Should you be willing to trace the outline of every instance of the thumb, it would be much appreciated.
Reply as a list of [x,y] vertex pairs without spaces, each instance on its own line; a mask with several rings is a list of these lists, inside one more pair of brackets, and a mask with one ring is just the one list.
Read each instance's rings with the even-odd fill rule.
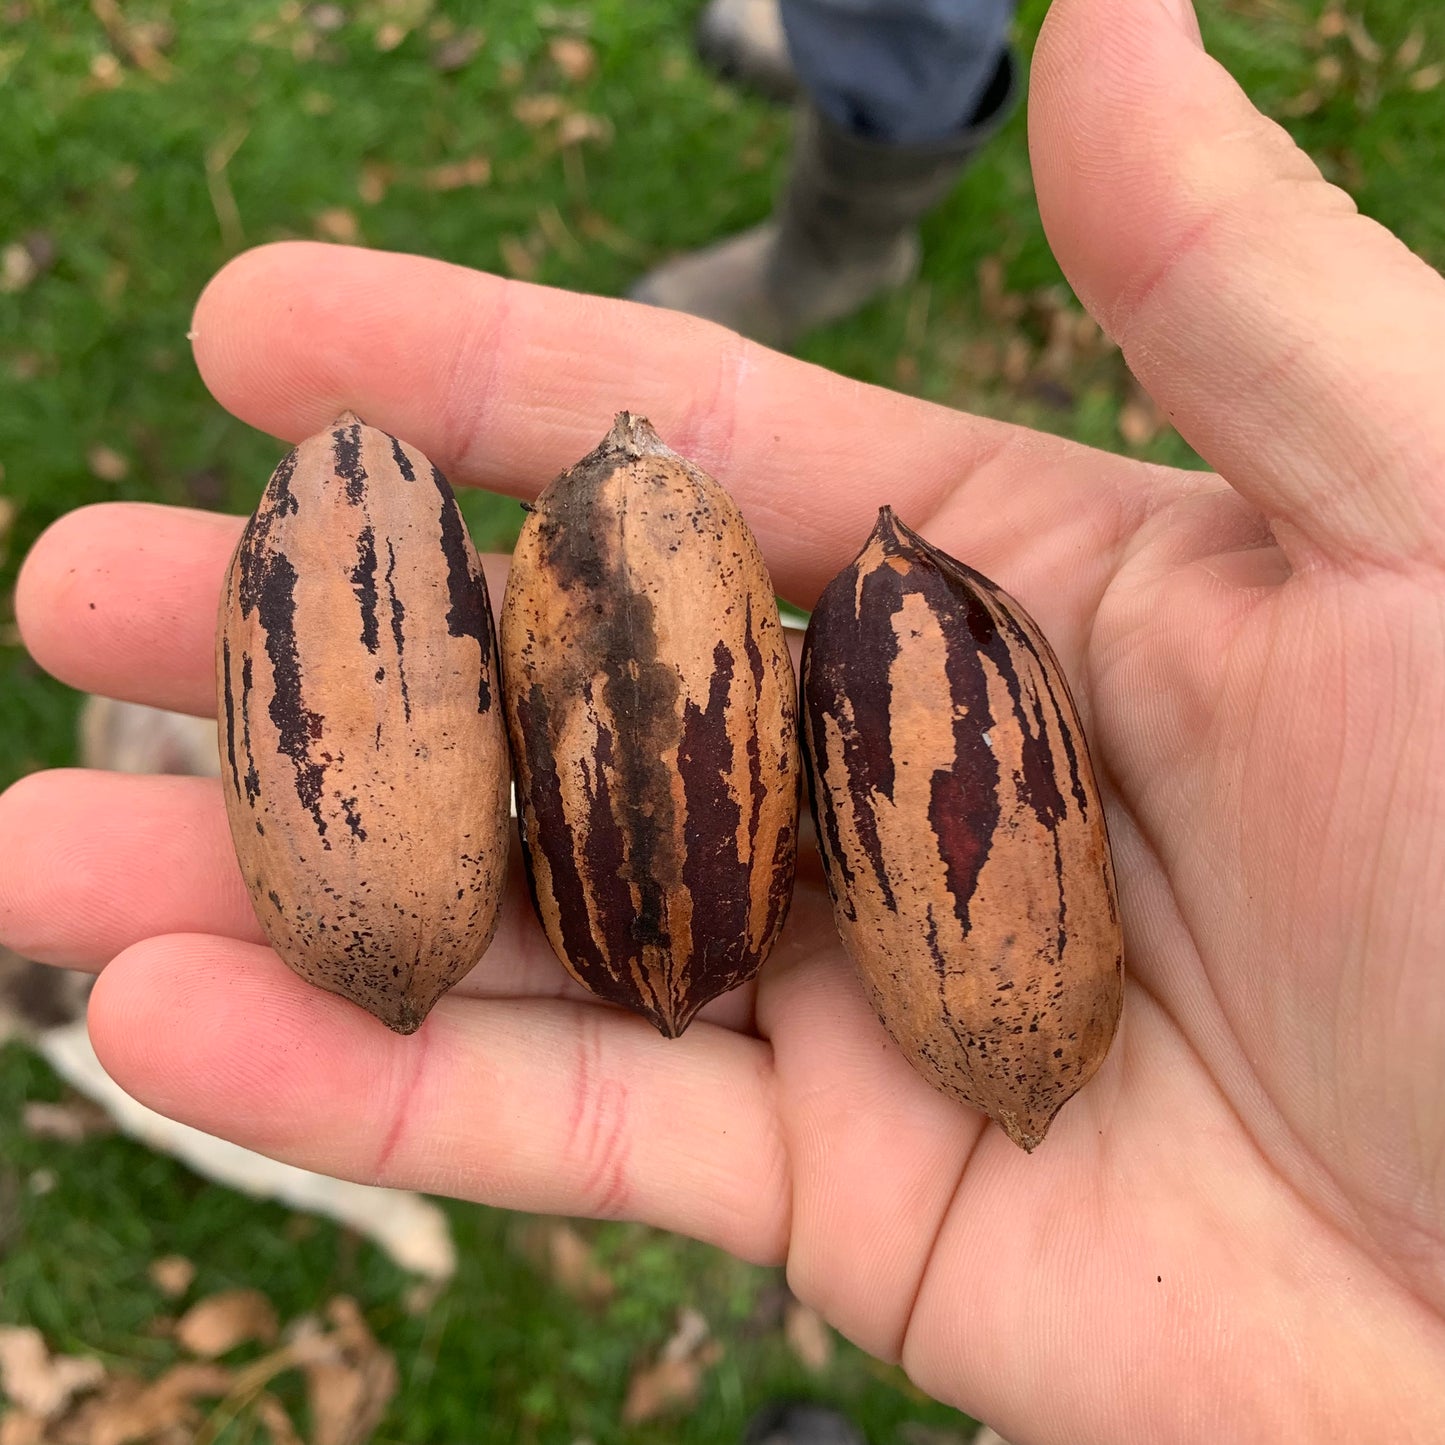
[[1030,139],[1041,214],[1055,253],[1083,302],[1121,346],[1131,367],[1195,448],[1266,515],[1296,566],[1320,558],[1393,564],[1445,555],[1445,372],[1438,355],[1445,324],[1445,281],[1382,227],[1360,216],[1347,194],[1328,183],[1282,129],[1261,115],[1227,73],[1204,52],[1189,0],[1055,0],[1039,40],[1031,85]]

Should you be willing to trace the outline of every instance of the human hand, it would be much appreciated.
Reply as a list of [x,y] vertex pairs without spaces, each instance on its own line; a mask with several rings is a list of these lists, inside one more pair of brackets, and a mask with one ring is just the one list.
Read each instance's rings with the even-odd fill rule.
[[[641,1218],[789,1268],[791,1286],[857,1341],[1021,1443],[1445,1439],[1445,797],[1445,400],[1440,359],[1445,283],[1332,189],[1199,49],[1167,0],[1056,0],[1034,62],[1032,140],[1039,197],[1054,246],[1079,293],[1180,428],[1225,478],[1146,466],[845,382],[685,318],[518,285],[428,261],[300,244],[262,249],[229,265],[198,306],[196,358],[217,399],[254,425],[298,439],[346,407],[423,447],[454,480],[529,495],[598,440],[617,408],[637,408],[739,498],[785,595],[807,604],[863,541],[879,502],[1020,597],[1053,640],[1084,712],[1109,805],[1126,927],[1129,997],[1112,1056],[1031,1157],[914,1076],[874,1021],[835,935],[815,861],[803,866],[789,929],[755,985],[716,1002],[677,1043],[579,993],[549,952],[516,879],[494,948],[411,1040],[299,981],[261,944],[213,783],[66,772],[30,777],[0,800],[0,935],[29,956],[104,970],[91,1004],[99,1057],[126,1089],[167,1114],[312,1169],[530,1209]],[[60,678],[91,691],[210,713],[215,596],[241,521],[152,506],[108,505],[67,516],[36,545],[17,594],[21,628],[34,655]]]

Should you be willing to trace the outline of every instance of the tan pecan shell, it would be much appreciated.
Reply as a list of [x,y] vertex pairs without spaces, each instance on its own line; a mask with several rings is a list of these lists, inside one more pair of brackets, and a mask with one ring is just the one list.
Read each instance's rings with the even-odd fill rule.
[[495,930],[506,870],[510,766],[500,701],[493,621],[480,563],[449,485],[421,452],[347,414],[282,458],[241,538],[224,583],[217,640],[218,699],[223,785],[235,847],[260,923],[278,953],[302,978],[360,1004],[397,1032],[413,1032],[439,997],[479,960]]
[[800,774],[793,672],[768,572],[740,512],[721,487],[662,443],[646,421],[623,412],[599,447],[544,490],[521,532],[501,614],[501,652],[527,868],[539,916],[557,955],[580,982],[603,998],[643,1012],[666,1036],[677,1036],[702,1004],[754,975],[777,937],[792,894]]
[[1122,938],[1105,820],[1082,729],[1063,672],[1042,633],[1019,604],[986,578],[931,546],[884,510],[861,555],[826,588],[810,621],[802,662],[804,745],[817,828],[838,926],[877,1014],[917,1070],[933,1085],[984,1111],[1027,1151],[1039,1144],[1057,1111],[1098,1069],[1114,1035],[1122,999]]

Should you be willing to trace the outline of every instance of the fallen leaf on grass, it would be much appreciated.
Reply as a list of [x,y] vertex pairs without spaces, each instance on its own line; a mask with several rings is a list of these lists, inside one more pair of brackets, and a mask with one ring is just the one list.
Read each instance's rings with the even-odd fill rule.
[[313,226],[317,237],[342,244],[353,244],[360,238],[360,228],[355,214],[343,207],[333,207],[322,211],[314,217]]
[[180,1255],[169,1255],[154,1259],[148,1269],[148,1276],[159,1292],[168,1299],[175,1299],[185,1294],[194,1280],[196,1268],[191,1261]]
[[269,1434],[272,1445],[305,1445],[303,1438],[296,1430],[293,1422],[279,1399],[270,1393],[264,1393],[257,1399],[255,1410],[256,1417]]
[[23,290],[31,284],[38,274],[39,270],[26,247],[19,243],[10,243],[0,254],[0,293],[13,294]]
[[584,112],[570,112],[561,118],[557,131],[558,144],[565,147],[579,144],[585,141],[593,141],[606,145],[612,141],[615,132],[611,121],[605,117]]
[[530,281],[535,279],[539,270],[539,256],[534,250],[535,242],[531,244],[512,234],[503,234],[498,243],[504,268],[508,275],[516,279]]
[[319,3],[309,6],[306,12],[306,20],[313,30],[323,34],[330,34],[343,28],[347,22],[346,12],[340,4]]
[[567,104],[561,96],[550,93],[536,93],[518,96],[513,102],[512,113],[515,119],[529,128],[541,128],[559,119],[567,111]]
[[105,1370],[100,1361],[89,1357],[51,1355],[39,1331],[29,1327],[0,1327],[0,1393],[21,1410],[47,1421],[63,1412],[75,1396],[97,1387],[105,1379]]
[[123,81],[123,70],[117,57],[107,52],[101,52],[93,57],[89,66],[89,73],[95,88],[102,90],[111,90],[117,88]]
[[1382,58],[1382,49],[1369,33],[1361,16],[1349,12],[1345,17],[1345,32],[1350,45],[1359,59],[1367,65],[1378,65]]
[[434,47],[431,53],[430,62],[433,69],[442,74],[452,73],[465,68],[481,49],[485,39],[483,32],[475,29],[462,31],[443,40]]
[[1445,64],[1437,63],[1415,70],[1408,78],[1407,83],[1412,92],[1423,93],[1437,89],[1445,78]]
[[1016,321],[1023,315],[1026,304],[1023,297],[1006,289],[1003,257],[995,254],[984,257],[978,264],[977,273],[981,308],[986,318],[996,323],[1008,323]]
[[130,469],[129,461],[121,454],[114,449],[104,444],[95,444],[89,448],[86,454],[87,465],[93,476],[100,480],[111,483],[117,483],[125,479]]
[[46,1422],[42,1417],[22,1411],[8,1411],[0,1421],[0,1445],[43,1445],[46,1429]]
[[1120,407],[1118,418],[1118,426],[1121,437],[1130,447],[1141,448],[1154,440],[1170,426],[1168,418],[1149,394],[1131,378],[1129,395]]
[[835,1343],[833,1332],[818,1312],[794,1299],[786,1310],[784,1326],[784,1336],[793,1354],[805,1368],[814,1373],[820,1373],[827,1369],[833,1358]]
[[685,1307],[679,1313],[677,1327],[653,1364],[635,1371],[630,1379],[621,1417],[623,1425],[643,1424],[663,1416],[683,1412],[696,1402],[705,1373],[722,1359],[722,1347],[710,1334],[707,1322],[697,1310]]
[[358,197],[368,205],[378,204],[384,200],[395,175],[395,168],[389,163],[380,161],[370,160],[363,163],[357,184]]
[[242,1288],[221,1292],[200,1301],[184,1314],[176,1325],[176,1339],[181,1348],[203,1359],[213,1359],[246,1342],[256,1341],[269,1346],[277,1339],[278,1323],[274,1309],[267,1297],[258,1290]]
[[578,36],[555,36],[548,44],[548,54],[551,61],[567,80],[573,83],[583,83],[595,72],[597,60],[596,52],[588,41]]
[[492,173],[491,161],[487,156],[479,154],[463,159],[434,166],[425,173],[423,182],[427,189],[440,192],[485,185],[490,181]]
[[89,1137],[114,1133],[114,1121],[100,1106],[87,1099],[77,1097],[58,1103],[31,1101],[23,1105],[22,1122],[25,1133],[33,1138],[55,1140],[67,1143],[78,1143]]
[[174,31],[163,22],[147,22],[133,23],[126,20],[118,0],[91,0],[91,10],[104,29],[112,45],[137,67],[158,80],[167,80],[171,73],[170,63],[161,52],[174,38]]
[[1397,49],[1393,57],[1393,63],[1399,70],[1406,71],[1412,70],[1422,58],[1425,44],[1425,33],[1423,28],[1417,21],[1407,36]]
[[355,1301],[342,1295],[329,1302],[327,1314],[334,1328],[329,1340],[339,1347],[339,1358],[318,1360],[306,1367],[309,1406],[313,1424],[312,1445],[365,1445],[398,1388],[399,1379],[394,1357],[376,1341]]
[[615,1284],[610,1274],[596,1261],[590,1244],[572,1227],[566,1224],[553,1227],[549,1232],[547,1243],[551,1277],[569,1294],[585,1303],[602,1304],[611,1299],[615,1292]]
[[232,1384],[232,1372],[221,1366],[188,1362],[174,1366],[148,1385],[126,1378],[115,1379],[112,1387],[82,1408],[75,1418],[65,1421],[65,1432],[72,1431],[88,1445],[132,1445],[184,1429],[183,1439],[192,1440],[202,1418],[194,1403],[197,1399],[224,1396]]

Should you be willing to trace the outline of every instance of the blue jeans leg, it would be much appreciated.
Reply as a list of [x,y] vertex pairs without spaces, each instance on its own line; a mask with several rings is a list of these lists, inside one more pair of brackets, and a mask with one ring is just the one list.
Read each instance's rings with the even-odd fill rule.
[[975,120],[1006,50],[1015,0],[779,0],[792,60],[804,91],[828,118],[856,133],[901,146],[925,144],[955,137]]

